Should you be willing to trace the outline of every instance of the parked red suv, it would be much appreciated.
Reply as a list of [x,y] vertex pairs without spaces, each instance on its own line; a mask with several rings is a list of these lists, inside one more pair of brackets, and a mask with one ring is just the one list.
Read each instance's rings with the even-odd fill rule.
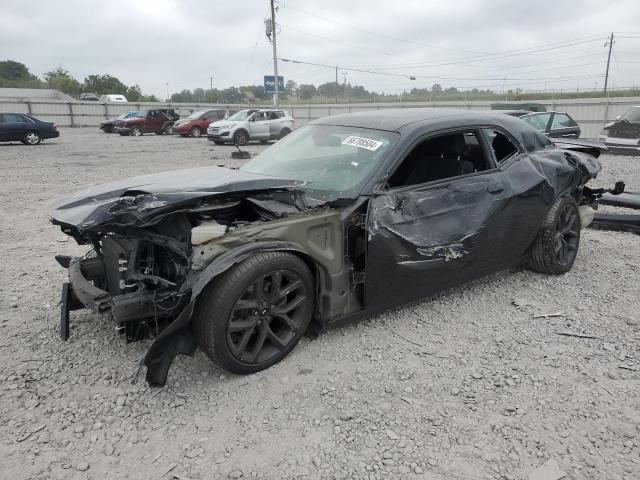
[[169,134],[173,134],[173,126],[175,122],[179,117],[173,109],[166,109],[156,109],[144,110],[137,112],[130,117],[119,120],[115,129],[119,134],[125,136],[129,135],[134,136],[139,136],[145,133],[155,133],[158,135]]
[[229,111],[226,109],[213,109],[211,110],[202,110],[196,111],[187,117],[179,120],[174,125],[174,133],[181,136],[185,137],[189,136],[197,138],[201,137],[207,130],[209,124],[216,121],[223,120],[231,114],[235,113],[235,111]]

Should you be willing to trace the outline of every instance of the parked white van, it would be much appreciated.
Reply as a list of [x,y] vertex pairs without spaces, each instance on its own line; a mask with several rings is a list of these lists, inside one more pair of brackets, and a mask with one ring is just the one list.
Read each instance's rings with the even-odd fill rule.
[[128,103],[128,101],[125,96],[117,94],[108,94],[100,97],[100,101],[104,103]]

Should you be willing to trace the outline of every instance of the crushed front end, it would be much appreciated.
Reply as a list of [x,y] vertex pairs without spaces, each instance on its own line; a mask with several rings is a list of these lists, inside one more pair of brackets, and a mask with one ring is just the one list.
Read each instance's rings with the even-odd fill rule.
[[206,258],[198,257],[194,263],[194,246],[206,244],[247,225],[257,225],[306,211],[302,193],[294,188],[299,182],[254,175],[215,167],[135,177],[126,181],[92,187],[67,198],[55,201],[51,206],[52,222],[81,245],[91,245],[90,251],[82,257],[56,256],[58,263],[68,270],[69,279],[62,287],[60,334],[65,341],[69,336],[69,311],[87,308],[101,315],[131,342],[151,336],[155,339],[142,362],[147,368],[147,380],[153,384],[164,384],[169,366],[176,354],[193,354],[196,345],[189,331],[189,324],[200,283],[203,269],[224,252],[226,248],[212,249]]

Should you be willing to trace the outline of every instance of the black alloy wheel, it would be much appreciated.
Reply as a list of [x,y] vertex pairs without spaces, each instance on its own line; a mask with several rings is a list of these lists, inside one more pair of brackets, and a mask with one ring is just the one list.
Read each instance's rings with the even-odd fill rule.
[[305,305],[307,301],[308,293],[300,276],[296,272],[288,270],[275,270],[259,277],[247,287],[235,303],[227,322],[227,341],[233,355],[238,361],[250,365],[261,364],[270,361],[287,348],[291,342],[295,340],[298,332],[305,323]]
[[192,322],[192,331],[198,345],[212,361],[231,372],[238,374],[251,374],[267,368],[285,358],[306,332],[314,312],[315,298],[314,277],[308,265],[299,257],[288,252],[267,252],[257,253],[233,267],[207,286],[198,299]]
[[556,258],[559,264],[564,267],[570,266],[573,262],[577,253],[579,241],[579,232],[580,226],[579,219],[579,215],[576,209],[570,204],[566,204],[559,213],[556,223],[556,231],[554,241],[554,249]]
[[579,210],[575,200],[569,196],[557,198],[549,210],[542,226],[531,249],[528,264],[531,269],[540,273],[557,274],[562,274],[567,272],[571,269],[576,258],[580,240],[581,222]]

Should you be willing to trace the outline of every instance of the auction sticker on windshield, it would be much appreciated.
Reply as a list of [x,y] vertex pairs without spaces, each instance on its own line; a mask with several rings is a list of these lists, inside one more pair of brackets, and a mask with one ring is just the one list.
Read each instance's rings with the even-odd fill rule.
[[349,145],[354,146],[372,151],[377,150],[383,143],[383,142],[361,137],[353,136],[349,136],[341,143],[344,145]]

